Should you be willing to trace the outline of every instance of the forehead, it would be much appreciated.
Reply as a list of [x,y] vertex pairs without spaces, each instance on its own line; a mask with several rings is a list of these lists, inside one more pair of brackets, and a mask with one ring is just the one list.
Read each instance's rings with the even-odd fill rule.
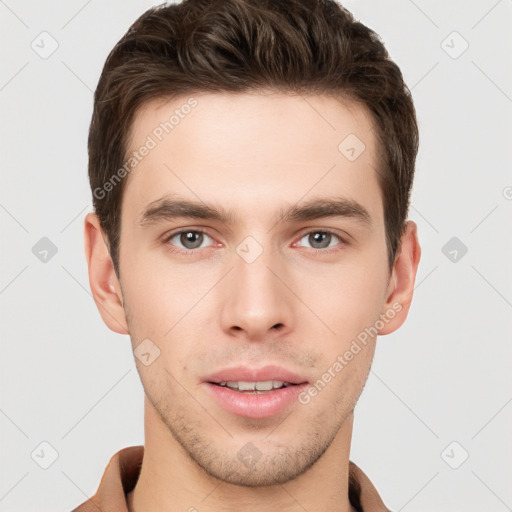
[[248,214],[265,205],[297,202],[308,196],[341,195],[367,203],[367,209],[377,216],[382,207],[376,176],[376,142],[371,114],[361,104],[324,95],[294,95],[271,91],[253,93],[200,93],[150,101],[139,110],[133,122],[127,158],[138,152],[137,162],[129,172],[122,205],[139,213],[150,203],[169,193],[196,200],[209,199],[220,204],[224,203],[233,208],[247,208]]

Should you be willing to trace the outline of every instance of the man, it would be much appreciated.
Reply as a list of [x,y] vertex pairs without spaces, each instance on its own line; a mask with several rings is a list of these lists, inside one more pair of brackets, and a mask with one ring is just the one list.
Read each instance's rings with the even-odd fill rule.
[[96,211],[85,218],[85,245],[92,293],[105,324],[116,333],[129,334],[145,396],[145,446],[124,448],[112,457],[95,495],[75,511],[163,512],[188,511],[388,511],[370,479],[349,459],[354,409],[370,370],[377,338],[401,327],[410,307],[420,253],[415,224],[406,220],[419,140],[413,103],[397,66],[391,61],[378,37],[333,1],[301,0],[186,0],[179,4],[150,9],[136,21],[109,55],[96,90],[89,140],[89,173]]

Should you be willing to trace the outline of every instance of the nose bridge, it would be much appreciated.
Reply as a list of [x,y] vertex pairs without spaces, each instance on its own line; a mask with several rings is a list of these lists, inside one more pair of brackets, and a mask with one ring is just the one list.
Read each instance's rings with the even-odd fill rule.
[[249,338],[257,339],[265,336],[268,330],[275,326],[290,327],[291,318],[290,293],[282,281],[286,282],[286,277],[282,275],[284,266],[280,260],[279,252],[272,249],[270,236],[258,236],[259,240],[254,236],[250,235],[240,242],[233,257],[233,267],[228,284],[227,298],[223,314],[223,327],[228,330],[244,330]]

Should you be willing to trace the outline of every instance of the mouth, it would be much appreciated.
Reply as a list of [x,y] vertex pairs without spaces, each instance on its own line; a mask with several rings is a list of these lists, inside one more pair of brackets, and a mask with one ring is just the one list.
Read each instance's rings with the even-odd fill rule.
[[253,418],[267,418],[278,414],[285,409],[293,405],[297,400],[297,395],[307,387],[308,381],[300,376],[283,368],[274,366],[268,366],[258,369],[250,369],[246,367],[239,367],[222,370],[203,379],[203,383],[213,399],[226,411],[235,415]]

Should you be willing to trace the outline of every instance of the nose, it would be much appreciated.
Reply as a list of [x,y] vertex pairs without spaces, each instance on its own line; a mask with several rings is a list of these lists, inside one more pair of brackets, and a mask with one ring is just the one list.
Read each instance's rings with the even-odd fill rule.
[[253,341],[259,341],[273,337],[278,333],[282,335],[291,330],[293,319],[293,305],[294,295],[287,286],[287,274],[284,262],[278,261],[278,255],[272,255],[270,249],[265,249],[254,261],[235,254],[233,260],[234,267],[228,275],[223,292],[226,298],[223,302],[223,308],[221,314],[222,328],[231,335]]

